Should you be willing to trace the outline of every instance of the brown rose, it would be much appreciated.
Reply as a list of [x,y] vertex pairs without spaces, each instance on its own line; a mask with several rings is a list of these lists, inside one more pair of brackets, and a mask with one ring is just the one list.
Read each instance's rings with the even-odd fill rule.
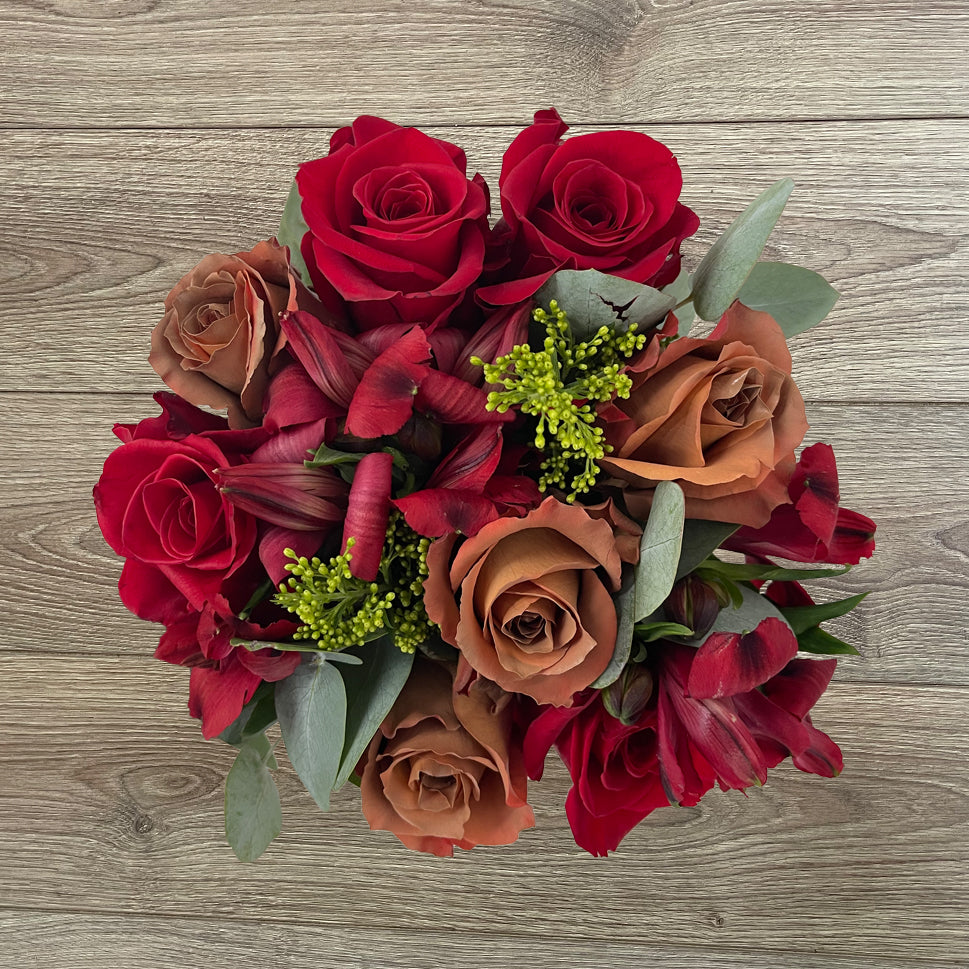
[[366,752],[361,777],[362,810],[372,830],[390,830],[406,847],[442,856],[452,856],[454,845],[468,850],[476,845],[502,845],[514,842],[521,830],[534,826],[534,815],[526,800],[526,779],[520,745],[509,743],[512,726],[509,707],[496,706],[484,691],[473,690],[466,696],[452,694],[452,679],[445,667],[419,657],[403,690]]
[[448,564],[456,536],[433,542],[428,557],[429,575],[424,584],[426,609],[430,618],[441,626],[443,639],[456,646],[471,669],[509,692],[527,694],[540,703],[570,706],[573,694],[591,684],[606,668],[615,648],[617,617],[610,590],[619,587],[622,563],[610,522],[592,518],[584,509],[549,498],[523,518],[504,518],[483,527],[476,535],[464,541]]
[[273,239],[259,242],[251,251],[231,255],[213,254],[206,257],[180,280],[165,300],[165,315],[153,332],[149,363],[172,390],[193,404],[227,409],[231,427],[246,427],[261,422],[268,366],[279,330],[279,313],[316,305],[290,269],[287,250]]
[[679,339],[670,345],[653,366],[634,376],[630,397],[604,409],[601,415],[613,453],[600,461],[604,469],[622,481],[628,510],[637,518],[645,518],[657,482],[674,479],[686,494],[686,516],[759,527],[767,522],[774,507],[789,501],[787,485],[794,468],[794,450],[808,429],[803,400],[791,376],[791,358],[782,331],[770,315],[752,310],[735,301],[708,339]]

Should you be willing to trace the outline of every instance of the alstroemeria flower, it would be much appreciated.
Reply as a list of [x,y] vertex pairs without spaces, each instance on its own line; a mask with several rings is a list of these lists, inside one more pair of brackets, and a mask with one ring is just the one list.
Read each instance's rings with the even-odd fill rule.
[[839,506],[840,496],[838,477],[833,449],[825,443],[817,443],[802,451],[788,489],[791,503],[775,508],[768,523],[760,528],[743,527],[728,538],[723,547],[746,554],[760,557],[772,555],[803,562],[827,562],[839,564],[856,564],[873,553],[876,525],[869,517]]

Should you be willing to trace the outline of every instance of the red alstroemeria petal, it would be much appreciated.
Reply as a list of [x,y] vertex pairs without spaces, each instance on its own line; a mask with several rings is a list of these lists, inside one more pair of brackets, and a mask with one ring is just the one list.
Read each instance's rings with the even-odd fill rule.
[[281,315],[280,324],[290,350],[302,365],[313,382],[330,400],[344,409],[348,408],[365,368],[373,358],[356,340],[338,330],[330,328],[309,313],[298,311]]
[[414,401],[422,381],[431,370],[425,365],[431,358],[431,351],[425,334],[418,328],[414,328],[393,345],[379,355],[363,375],[350,403],[346,424],[347,432],[361,438],[368,439],[396,433],[406,423],[414,408]]
[[824,443],[816,443],[802,452],[790,485],[790,492],[801,521],[826,545],[831,541],[837,518],[840,493],[834,451],[830,446]]
[[357,466],[350,492],[343,537],[343,551],[349,538],[354,538],[354,544],[351,552],[350,571],[355,577],[367,581],[374,581],[378,571],[388,525],[392,479],[392,455],[381,452],[375,452],[364,456]]
[[441,537],[451,532],[472,536],[486,525],[500,517],[494,502],[488,498],[474,492],[447,488],[434,488],[421,491],[393,501],[393,505],[400,510],[409,526],[419,534],[433,538]]
[[835,671],[837,663],[835,659],[820,660],[810,659],[794,659],[782,670],[763,685],[763,693],[777,705],[799,719],[805,717],[826,689]]
[[875,547],[874,537],[876,529],[876,523],[866,516],[848,509],[840,508],[838,514],[835,530],[826,552],[826,561],[838,564],[858,564],[862,558],[871,557]]
[[783,669],[796,655],[798,647],[796,638],[790,627],[778,618],[771,617],[761,621],[754,630],[746,634],[730,633],[712,633],[698,650],[691,666],[688,682],[688,692],[691,697],[704,699],[728,697],[747,692],[764,683]]
[[216,668],[196,667],[191,670],[189,701],[189,709],[192,716],[201,719],[203,736],[207,739],[217,736],[237,718],[246,702],[250,699],[261,681],[260,677],[243,666],[233,654],[222,660]]
[[463,439],[438,465],[428,482],[430,488],[453,488],[482,493],[497,469],[501,457],[502,439],[499,428],[483,426],[474,434]]
[[503,423],[514,419],[514,412],[501,413],[486,410],[488,391],[451,375],[435,370],[428,370],[421,381],[414,407],[433,419],[446,424],[484,424]]

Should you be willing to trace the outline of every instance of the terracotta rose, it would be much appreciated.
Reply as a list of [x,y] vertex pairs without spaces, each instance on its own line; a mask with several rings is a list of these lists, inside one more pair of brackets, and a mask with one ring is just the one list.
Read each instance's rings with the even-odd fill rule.
[[509,707],[480,690],[471,690],[468,695],[452,695],[452,680],[447,668],[418,656],[407,683],[364,756],[361,777],[362,810],[372,830],[389,830],[408,848],[451,857],[455,846],[468,850],[477,845],[502,845],[514,842],[521,830],[534,826],[534,815],[526,800],[526,780],[520,743],[510,743],[512,724]]
[[647,515],[656,483],[663,480],[676,480],[686,495],[686,517],[736,523],[757,528],[767,523],[774,508],[789,501],[788,483],[795,466],[794,449],[800,444],[807,429],[803,399],[791,376],[791,358],[781,329],[770,315],[752,310],[735,301],[707,339],[685,338],[674,341],[651,367],[633,376],[633,386],[629,399],[619,399],[599,412],[612,453],[599,461],[605,471],[620,480],[629,512],[642,521]]
[[165,300],[165,315],[152,334],[151,365],[170,388],[192,404],[228,409],[230,427],[245,427],[261,423],[268,365],[279,330],[279,313],[317,305],[290,270],[287,250],[274,239],[258,243],[250,252],[209,255],[181,279]]
[[425,581],[425,607],[430,618],[441,626],[443,639],[460,649],[464,665],[509,692],[526,694],[542,704],[571,705],[573,694],[590,685],[606,669],[615,648],[617,617],[611,593],[619,588],[622,562],[610,522],[592,518],[584,509],[549,498],[523,518],[503,518],[491,523],[463,542],[450,562],[456,535],[433,542],[428,555],[429,576]]

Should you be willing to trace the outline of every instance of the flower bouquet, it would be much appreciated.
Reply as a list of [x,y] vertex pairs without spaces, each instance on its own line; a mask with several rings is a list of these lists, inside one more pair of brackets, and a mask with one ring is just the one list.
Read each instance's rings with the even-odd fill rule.
[[226,780],[226,836],[239,858],[254,860],[282,829],[274,750],[280,738],[298,776],[322,810],[348,780],[359,785],[365,819],[413,849],[434,853],[511,843],[535,821],[526,790],[555,746],[573,778],[565,807],[578,846],[603,856],[656,807],[696,804],[708,790],[756,787],[788,755],[800,770],[831,777],[843,767],[839,747],[811,721],[810,711],[833,675],[837,655],[856,652],[820,625],[851,610],[863,596],[816,604],[801,583],[841,573],[873,550],[874,522],[840,506],[834,454],[825,443],[797,452],[808,426],[785,339],[823,320],[838,296],[818,274],[791,265],[757,261],[794,185],[787,178],[764,191],[717,240],[691,274],[681,267],[680,247],[700,221],[679,199],[683,177],[671,151],[643,133],[608,131],[571,137],[555,110],[543,110],[504,153],[499,186],[501,219],[489,223],[489,189],[455,144],[367,116],[334,133],[327,156],[299,166],[277,235],[235,255],[209,254],[174,287],[151,338],[150,363],[173,392],[157,393],[160,415],[114,428],[122,443],[107,459],[94,495],[101,530],[124,564],[118,589],[127,609],[164,626],[155,656],[191,668],[188,706],[207,738],[218,736],[239,751]]

